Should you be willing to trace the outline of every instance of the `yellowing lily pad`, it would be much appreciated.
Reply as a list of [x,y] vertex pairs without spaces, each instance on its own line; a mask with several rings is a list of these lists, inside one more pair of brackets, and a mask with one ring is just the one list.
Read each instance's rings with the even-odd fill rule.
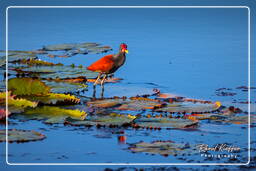
[[[37,106],[37,102],[33,102],[26,99],[18,98],[14,97],[16,96],[11,96],[10,92],[8,92],[8,114],[9,112],[14,113],[18,113],[23,112],[25,108],[29,107],[33,108]],[[1,92],[0,95],[0,106],[4,108],[6,107],[6,94],[5,92]]]
[[22,120],[29,120],[31,119],[44,120],[45,123],[64,123],[66,118],[70,118],[78,120],[84,120],[87,114],[84,111],[68,109],[61,108],[57,107],[49,106],[41,106],[43,107],[39,107],[32,109],[28,109],[23,113],[18,115],[14,115],[13,118],[16,118]]

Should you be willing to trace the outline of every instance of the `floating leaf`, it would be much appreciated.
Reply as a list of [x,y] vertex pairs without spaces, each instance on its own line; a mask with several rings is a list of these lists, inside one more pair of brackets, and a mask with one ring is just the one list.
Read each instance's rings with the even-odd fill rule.
[[29,66],[62,66],[64,65],[60,63],[56,64],[49,62],[37,59],[31,59],[27,60],[25,59],[21,59],[23,60],[16,61],[16,63],[23,64],[27,64]]
[[25,98],[32,101],[39,102],[45,104],[54,104],[52,105],[63,104],[67,105],[70,104],[76,104],[80,102],[80,99],[74,96],[75,95],[65,94],[49,93],[48,94],[39,96],[22,96]]
[[80,83],[78,83],[74,82],[74,83],[68,81],[64,82],[60,81],[44,81],[46,80],[42,81],[48,86],[51,88],[51,92],[56,93],[70,93],[77,92],[85,90],[88,86],[84,84]]
[[28,78],[14,78],[8,81],[9,89],[12,93],[13,94],[17,95],[20,97],[27,99],[31,101],[38,102],[45,104],[76,104],[80,102],[80,99],[75,97],[75,96],[68,94],[64,94],[50,93],[50,88],[46,84],[39,80]]
[[[37,59],[36,54],[32,52],[28,51],[9,51],[8,54],[8,62],[13,62],[23,60]],[[0,51],[1,56],[0,57],[0,66],[5,65],[6,63],[6,55],[5,51]]]
[[46,83],[44,83],[39,80],[34,79],[30,78],[13,78],[9,80],[8,81],[8,90],[12,92],[13,94],[18,95],[45,95],[49,93],[50,92],[50,88],[49,87],[44,84]]
[[[20,143],[23,142],[36,141],[41,140],[45,138],[46,138],[46,136],[38,132],[31,130],[21,130],[11,129],[13,130],[8,130],[8,141],[11,142],[16,142]],[[5,142],[6,140],[6,130],[0,130],[0,142]]]
[[184,102],[182,103],[177,103],[169,104],[166,106],[165,107],[156,109],[156,111],[163,112],[183,112],[187,113],[198,112],[209,112],[217,110],[221,105],[219,102],[217,102],[213,104],[209,104],[195,103]]
[[60,79],[61,78],[54,79],[50,78],[46,80],[51,80],[57,82],[61,82],[76,83],[83,83],[87,82],[87,78],[83,76],[79,76],[79,77],[70,78],[66,78]]
[[164,156],[173,155],[182,155],[195,153],[196,149],[191,147],[187,144],[177,144],[171,141],[155,141],[151,143],[143,142],[142,142],[131,144],[130,143],[130,147],[128,149],[132,151],[132,152],[139,153],[140,153],[159,154]]
[[117,110],[132,110],[132,111],[151,109],[153,110],[157,108],[161,108],[164,104],[161,102],[157,100],[147,98],[137,97],[132,97],[131,96],[130,101],[126,102],[128,103],[122,104],[119,108],[118,106]]
[[106,99],[99,100],[88,102],[86,103],[93,107],[109,108],[110,107],[117,107],[116,110],[140,110],[153,109],[158,108],[162,106],[162,104],[160,101],[147,98],[133,97],[129,99],[122,98]]
[[121,99],[117,98],[118,99],[110,99],[96,100],[87,102],[87,106],[88,105],[91,107],[105,108],[109,108],[119,106],[127,101],[123,100],[125,99]]
[[60,79],[71,78],[84,77],[89,78],[93,78],[97,77],[98,73],[90,71],[86,69],[77,67],[65,66],[31,66],[33,67],[25,68],[15,69],[17,72],[22,73],[38,76],[41,78],[47,79],[51,78],[52,79],[56,79],[56,78]]
[[192,121],[187,119],[175,118],[157,118],[151,117],[153,118],[138,118],[134,120],[134,127],[150,128],[154,129],[152,128],[189,128],[193,127],[193,128],[198,126],[198,122],[196,121]]
[[58,108],[60,107],[46,106],[41,106],[43,107],[39,107],[32,109],[26,109],[24,113],[18,115],[13,115],[13,117],[18,119],[25,120],[31,119],[44,120],[45,123],[64,123],[66,118],[70,117],[70,118],[78,120],[83,120],[86,116],[87,115],[84,111],[68,109]]
[[134,116],[128,115],[122,115],[113,113],[109,115],[99,116],[93,116],[89,117],[82,121],[79,121],[67,119],[67,122],[65,122],[74,126],[101,126],[116,127],[127,126],[131,125],[131,123],[135,118]]
[[233,116],[229,117],[217,118],[212,119],[210,119],[218,122],[222,122],[236,124],[248,124],[248,117],[250,116]]
[[63,51],[64,53],[56,55],[54,54],[49,54],[49,57],[70,57],[77,54],[81,54],[96,53],[103,53],[112,50],[112,48],[108,46],[99,46],[99,44],[95,43],[76,43],[72,44],[64,44],[50,45],[44,46],[42,50],[45,51],[53,51],[57,52],[59,51]]
[[[10,92],[8,92],[8,112],[14,113],[18,113],[23,112],[25,108],[30,107],[34,108],[35,106],[36,108],[37,104],[38,103],[30,101],[26,99],[16,98],[15,96],[11,96]],[[0,106],[5,107],[6,103],[6,94],[5,92],[1,92],[0,95]]]

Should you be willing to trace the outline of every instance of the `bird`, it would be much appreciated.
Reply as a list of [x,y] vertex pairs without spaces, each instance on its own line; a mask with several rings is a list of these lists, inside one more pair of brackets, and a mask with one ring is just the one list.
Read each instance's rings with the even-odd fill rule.
[[96,86],[98,81],[101,77],[103,75],[104,75],[102,80],[101,81],[101,86],[103,86],[105,80],[109,74],[113,74],[115,72],[125,63],[126,59],[126,55],[128,52],[127,47],[128,47],[125,43],[121,43],[120,45],[119,52],[116,54],[107,55],[103,57],[89,66],[88,65],[87,69],[94,72],[98,72],[99,73],[95,82],[94,81],[94,86]]

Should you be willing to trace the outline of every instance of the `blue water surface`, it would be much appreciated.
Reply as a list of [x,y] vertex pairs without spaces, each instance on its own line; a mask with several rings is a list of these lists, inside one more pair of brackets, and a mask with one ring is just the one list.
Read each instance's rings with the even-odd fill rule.
[[[234,99],[246,100],[249,94],[239,92],[235,97],[220,97],[215,94],[216,89],[225,87],[234,89],[239,86],[248,85],[248,8],[138,8],[81,8],[77,9],[67,8],[35,8],[9,8],[8,13],[8,46],[9,50],[32,50],[39,49],[46,45],[68,43],[94,42],[113,47],[113,53],[117,52],[120,43],[127,43],[129,52],[125,65],[116,72],[115,76],[124,79],[120,84],[106,84],[105,89],[105,97],[120,96],[131,96],[151,92],[154,87],[165,93],[171,93],[187,97],[215,101],[219,100],[225,105],[232,105]],[[11,144],[9,148],[9,162],[17,163],[28,162],[34,163],[73,162],[83,163],[106,162],[110,163],[121,162],[135,162],[148,163],[153,162],[166,163],[171,162],[186,163],[186,161],[171,156],[165,157],[157,155],[153,156],[139,153],[133,154],[127,150],[127,145],[118,143],[117,136],[109,130],[86,129],[69,127],[45,125],[38,121],[31,121],[9,126],[14,128],[27,129],[33,129],[48,135],[44,141],[19,144]],[[240,129],[247,125],[219,125],[208,123],[202,123],[199,131],[169,130],[162,130],[158,132],[141,130],[137,131],[130,129],[124,130],[128,143],[134,143],[141,140],[148,142],[155,140],[171,140],[179,143],[188,142],[192,144],[207,143],[211,145],[228,142],[241,147],[246,147],[248,142],[248,129]],[[84,55],[80,54],[70,58],[48,58],[47,61],[87,66],[99,59],[106,54],[92,54]],[[90,84],[89,89],[84,95],[91,96],[92,92]],[[248,110],[247,105],[240,105],[239,107],[246,111]],[[11,170],[16,168],[5,167],[3,168]],[[242,153],[246,159],[247,152]],[[69,169],[67,166],[61,170]],[[80,170],[84,168],[75,167]],[[67,1],[62,3],[66,5]]]

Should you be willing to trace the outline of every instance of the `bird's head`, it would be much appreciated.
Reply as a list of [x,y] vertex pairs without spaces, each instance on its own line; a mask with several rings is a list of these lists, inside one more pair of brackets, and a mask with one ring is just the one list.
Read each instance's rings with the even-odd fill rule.
[[122,43],[120,46],[120,51],[126,53],[128,53],[127,46],[125,43]]

